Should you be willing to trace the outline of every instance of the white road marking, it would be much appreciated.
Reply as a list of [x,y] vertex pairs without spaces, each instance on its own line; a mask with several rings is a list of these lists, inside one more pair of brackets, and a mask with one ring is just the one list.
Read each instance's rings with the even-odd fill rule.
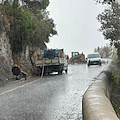
[[0,95],[4,95],[3,94],[11,92],[20,88],[24,88],[23,87],[33,83],[41,79],[37,79],[33,81],[20,86],[14,88],[3,92],[1,93],[0,94]]

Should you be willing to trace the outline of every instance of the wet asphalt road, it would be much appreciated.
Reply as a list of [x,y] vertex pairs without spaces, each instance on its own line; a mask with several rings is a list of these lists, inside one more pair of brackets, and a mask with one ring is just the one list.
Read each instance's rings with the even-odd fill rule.
[[31,80],[26,80],[15,81],[5,86],[0,88],[0,120],[82,120],[82,96],[88,87],[95,79],[95,78],[102,70],[106,65],[98,66],[92,66],[88,68],[86,64],[82,64],[84,65],[69,65],[69,69],[68,74],[64,73],[61,75],[53,74],[45,77],[41,79]]

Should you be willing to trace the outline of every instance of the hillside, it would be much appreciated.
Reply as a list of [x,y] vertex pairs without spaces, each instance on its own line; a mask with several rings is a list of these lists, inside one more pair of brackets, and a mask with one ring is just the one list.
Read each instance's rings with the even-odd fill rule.
[[11,71],[13,65],[16,64],[23,70],[30,74],[31,75],[33,74],[30,72],[33,72],[35,68],[34,69],[35,60],[37,53],[41,49],[47,48],[46,47],[46,46],[43,41],[40,47],[31,47],[27,46],[25,51],[21,53],[14,55],[12,55],[12,52],[10,42],[9,35],[8,35],[6,30],[9,30],[10,29],[10,25],[9,20],[6,15],[3,11],[0,11],[0,62],[1,60],[0,65],[0,84],[1,84],[7,80],[8,79],[14,78],[13,77],[13,75]]
[[[13,65],[17,64],[20,68],[21,70],[26,72],[30,75],[36,75],[36,67],[35,65],[36,59],[39,53],[40,49],[44,49],[47,48],[45,43],[49,42],[49,37],[50,37],[57,34],[57,32],[55,29],[54,21],[53,20],[48,18],[48,13],[41,7],[42,11],[42,13],[40,9],[39,12],[39,16],[38,13],[38,9],[33,11],[31,8],[20,6],[19,5],[17,0],[14,0],[13,3],[9,3],[3,2],[5,3],[0,4],[0,62],[0,85],[4,83],[6,80],[11,79],[14,77],[11,71]],[[47,7],[44,6],[44,9]],[[45,14],[43,14],[43,11],[44,11]]]

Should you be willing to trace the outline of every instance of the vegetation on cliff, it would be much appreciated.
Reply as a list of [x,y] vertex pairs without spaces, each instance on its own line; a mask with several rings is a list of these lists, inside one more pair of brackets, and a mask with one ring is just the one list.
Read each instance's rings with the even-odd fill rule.
[[37,1],[33,1],[25,0],[21,2],[18,1],[20,0],[13,0],[13,2],[6,0],[0,4],[0,9],[1,11],[6,13],[10,21],[10,30],[7,30],[7,34],[9,35],[12,52],[13,54],[17,54],[22,52],[25,50],[26,46],[34,46],[38,47],[44,42],[49,42],[49,37],[50,37],[57,34],[57,32],[55,29],[55,25],[53,19],[48,18],[49,12],[46,11],[46,8],[49,4],[49,0],[43,0],[39,2]]
[[108,4],[112,4],[110,3],[117,1],[115,0],[94,0],[99,3],[106,4],[107,3]]

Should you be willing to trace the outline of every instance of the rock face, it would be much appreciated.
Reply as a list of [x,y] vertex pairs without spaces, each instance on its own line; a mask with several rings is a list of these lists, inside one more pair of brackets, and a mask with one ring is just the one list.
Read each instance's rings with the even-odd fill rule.
[[36,66],[35,66],[37,55],[39,54],[40,50],[40,49],[44,49],[47,48],[45,44],[43,43],[41,43],[41,47],[37,48],[38,47],[32,47],[28,46],[26,47],[26,51],[25,51],[22,53],[18,55],[14,55],[13,58],[14,63],[13,61],[13,63],[18,65],[19,66],[21,70],[26,72],[30,75],[35,75],[36,73]]
[[38,48],[28,46],[26,47],[26,51],[25,51],[22,53],[18,55],[14,55],[14,56],[12,55],[11,46],[9,42],[10,40],[9,41],[9,36],[7,35],[7,31],[9,31],[10,27],[10,25],[9,20],[3,11],[0,11],[0,84],[1,84],[7,80],[5,79],[10,79],[14,77],[11,71],[13,65],[16,64],[20,67],[20,69],[26,72],[30,75],[34,74],[35,68],[35,63],[36,57],[40,50],[41,49],[47,48],[45,47],[47,46],[43,43],[40,44],[42,45]]
[[11,49],[9,41],[9,38],[6,31],[9,30],[9,21],[7,20],[7,16],[3,13],[5,12],[0,11],[0,62],[1,60],[0,65],[0,84],[5,80],[8,78],[10,78],[12,76],[11,71],[12,66],[13,62]]

